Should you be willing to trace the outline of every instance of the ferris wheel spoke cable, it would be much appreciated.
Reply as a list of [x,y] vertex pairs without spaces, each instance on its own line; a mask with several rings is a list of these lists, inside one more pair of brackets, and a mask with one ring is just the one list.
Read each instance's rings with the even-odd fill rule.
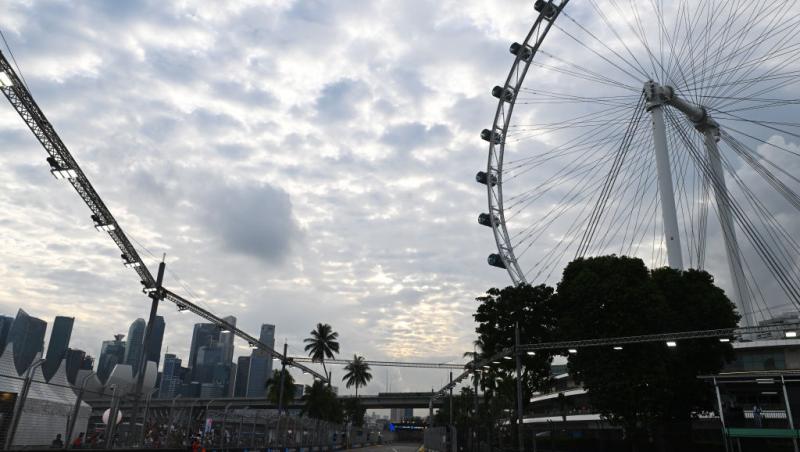
[[790,205],[800,212],[800,196],[787,186],[762,164],[753,157],[754,152],[750,150],[742,143],[736,140],[728,134],[723,133],[722,138],[742,159],[774,189],[783,196]]
[[[745,148],[759,159],[766,162],[775,169],[794,181],[800,184],[800,180],[795,176],[779,165],[766,158],[761,154],[751,148]],[[800,153],[796,153],[781,146],[776,145],[768,141],[750,135],[728,126],[725,132],[729,131],[737,133],[745,136],[761,143],[800,157]]]
[[[753,45],[743,47],[750,32],[757,24],[756,17],[762,17],[760,14],[768,4],[765,2],[754,4],[751,3],[751,7],[747,9],[750,15],[742,21],[742,27],[731,34],[734,38],[731,44],[735,53],[743,50],[745,56],[752,54],[757,46]],[[719,52],[720,64],[720,73],[725,73],[731,66],[735,67],[743,61],[737,60],[731,52],[726,54],[724,48]],[[761,29],[764,30],[774,23],[775,17],[774,15],[766,25]],[[723,81],[728,81],[732,77],[733,73],[729,73]],[[764,38],[764,32],[762,31],[761,37]]]
[[[737,221],[740,227],[756,250],[759,255],[775,277],[786,293],[799,308],[800,306],[800,289],[795,282],[796,276],[788,273],[774,253],[739,205],[736,199],[731,196],[726,190],[721,190],[722,185],[703,157],[687,137],[685,141],[695,163],[709,179],[716,192],[729,204],[731,212]],[[666,110],[667,116],[675,125],[676,121],[671,111]]]
[[[553,222],[557,220],[573,206],[575,202],[579,202],[586,198],[605,182],[605,178],[601,177],[597,177],[588,185],[581,183],[575,184],[559,201],[554,209],[552,209],[537,222],[521,231],[527,233],[514,246],[521,246],[524,242],[529,241],[529,245],[524,249],[522,254],[534,244]],[[599,173],[595,171],[587,171],[586,176],[592,176]],[[579,194],[585,194],[580,199],[576,199]]]
[[[629,163],[619,173],[618,179],[626,180],[633,179],[636,183],[620,185],[616,183],[609,193],[608,199],[612,202],[606,205],[605,210],[595,229],[603,232],[599,239],[593,239],[592,248],[586,254],[607,254],[610,239],[618,234],[621,227],[620,223],[624,223],[625,219],[621,214],[631,198],[636,198],[635,188],[639,186],[638,181],[643,178],[643,166],[649,161],[650,151],[649,145],[646,149],[637,152],[640,148],[639,144],[649,141],[649,135],[643,131],[636,134],[637,139],[631,142],[632,156],[628,159]],[[633,194],[629,193],[633,190]]]
[[[603,180],[600,172],[596,171],[599,162],[613,159],[613,153],[611,152],[593,161],[586,161],[582,163],[577,162],[580,158],[591,153],[600,154],[604,154],[607,147],[611,151],[614,151],[608,144],[616,144],[620,142],[607,140],[601,145],[589,147],[583,155],[577,157],[569,164],[563,166],[561,170],[545,182],[549,182],[552,178],[573,175],[579,170],[583,170],[579,172],[588,176],[595,176],[599,180]],[[510,210],[516,209],[520,211],[527,207],[539,197],[538,196],[526,196],[514,203],[514,207],[509,207]],[[575,186],[573,190],[579,187]],[[618,148],[617,144],[614,148]]]
[[[721,70],[723,73],[732,68],[736,69],[729,72],[722,81],[729,82],[736,75],[739,77],[744,77],[750,74],[756,69],[762,67],[759,65],[754,65],[741,74],[742,65],[746,63],[751,56],[765,43],[774,36],[778,36],[782,32],[786,33],[782,37],[778,37],[778,41],[773,44],[771,50],[766,53],[766,57],[781,47],[797,27],[800,13],[789,20],[794,20],[788,24],[775,24],[775,20],[782,21],[789,10],[785,8],[782,16],[775,16],[766,24],[762,26],[762,32],[757,36],[753,38],[750,42],[744,43],[743,40],[747,37],[749,32],[755,25],[751,24],[746,33],[741,33],[739,42],[737,44],[737,50],[727,56],[725,60],[725,64]],[[740,52],[743,54],[738,60],[734,54]],[[714,95],[719,93],[719,89],[708,94]],[[765,3],[761,5],[768,5],[771,9],[775,6]]]
[[[637,108],[634,112],[633,117],[628,125],[625,135],[616,155],[614,163],[606,179],[606,183],[603,188],[598,198],[586,229],[579,245],[576,257],[582,257],[584,254],[594,234],[594,230],[605,206],[607,199],[615,181],[622,163],[629,150],[630,142],[637,129],[643,114],[644,108]],[[644,96],[642,95],[640,99],[638,107],[644,107]]]

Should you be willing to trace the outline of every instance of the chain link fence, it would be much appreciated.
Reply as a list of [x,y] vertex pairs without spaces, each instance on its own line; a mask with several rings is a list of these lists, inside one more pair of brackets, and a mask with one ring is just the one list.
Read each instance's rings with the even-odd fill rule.
[[[334,450],[377,443],[380,437],[377,432],[353,428],[300,416],[298,412],[278,415],[275,409],[232,407],[233,402],[222,406],[203,400],[173,399],[169,402],[152,400],[148,396],[139,402],[138,416],[133,417],[134,398],[129,395],[117,397],[113,387],[99,388],[84,384],[71,386],[64,375],[45,381],[36,368],[22,378],[13,372],[0,373],[0,446],[7,450],[58,448],[107,449],[157,448],[166,449],[188,449],[195,444],[208,450],[217,449]],[[109,422],[116,416],[117,423]]]

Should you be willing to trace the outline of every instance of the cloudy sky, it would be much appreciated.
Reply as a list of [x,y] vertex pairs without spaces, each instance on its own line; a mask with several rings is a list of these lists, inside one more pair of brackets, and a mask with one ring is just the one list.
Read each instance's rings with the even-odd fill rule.
[[[489,229],[476,225],[477,214],[486,210],[486,189],[474,182],[475,171],[486,167],[486,145],[477,135],[491,123],[497,104],[489,90],[504,80],[512,61],[508,44],[523,39],[535,15],[531,1],[488,2],[475,0],[162,2],[42,1],[10,0],[0,6],[0,26],[37,101],[152,270],[166,252],[166,286],[222,316],[236,315],[239,326],[255,335],[261,323],[276,324],[278,342],[288,341],[290,354],[302,354],[302,340],[318,321],[329,323],[340,333],[343,358],[359,353],[371,359],[459,362],[474,338],[474,298],[489,287],[509,284],[506,272],[486,266],[486,256],[495,249]],[[44,151],[8,104],[0,107],[0,257],[0,311],[11,316],[21,307],[47,321],[57,314],[77,317],[71,345],[97,355],[101,341],[124,332],[135,318],[147,316],[149,304],[133,271],[122,267],[114,242],[92,228],[88,210],[69,186],[48,174]],[[445,382],[443,371],[376,369],[374,382],[365,391],[392,390],[425,390]],[[165,303],[160,311],[166,318],[165,348],[187,358],[194,317]],[[724,268],[721,246],[709,247],[709,268]],[[591,17],[591,11],[575,7],[574,17]],[[237,354],[250,353],[240,342]],[[798,231],[796,212],[789,218]],[[521,218],[537,214],[532,207]]]
[[[340,333],[343,357],[358,353],[373,359],[460,361],[460,354],[472,347],[474,297],[489,287],[510,282],[503,271],[487,267],[485,257],[494,247],[490,232],[476,224],[476,215],[485,209],[485,190],[474,182],[474,173],[485,165],[485,145],[476,135],[491,119],[496,103],[488,92],[509,69],[508,44],[525,32],[533,13],[530,2],[437,1],[317,1],[168,2],[3,2],[0,24],[34,96],[100,194],[153,269],[162,252],[168,255],[166,285],[220,315],[237,315],[240,326],[256,335],[261,323],[276,323],[278,340],[287,339],[292,353],[301,353],[301,341],[318,321],[330,323]],[[77,317],[72,345],[96,354],[102,341],[126,330],[133,319],[147,316],[149,304],[133,271],[123,268],[112,240],[92,228],[88,210],[69,186],[49,175],[43,150],[7,103],[0,111],[0,186],[0,276],[0,310],[12,316],[19,307],[47,320],[58,314]],[[165,303],[160,311],[168,323],[164,346],[186,358],[194,318]],[[430,375],[420,371],[392,372],[393,389],[429,389],[433,383],[403,382],[404,375]],[[373,391],[386,387],[386,370],[377,370]],[[438,385],[444,372],[427,377]]]

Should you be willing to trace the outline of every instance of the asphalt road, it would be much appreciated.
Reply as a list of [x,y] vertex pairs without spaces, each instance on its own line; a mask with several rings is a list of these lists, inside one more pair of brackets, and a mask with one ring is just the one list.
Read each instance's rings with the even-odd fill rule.
[[356,452],[356,450],[368,452],[376,451],[385,452],[415,452],[419,449],[420,445],[418,444],[387,444],[389,445],[374,446],[361,449],[350,449]]

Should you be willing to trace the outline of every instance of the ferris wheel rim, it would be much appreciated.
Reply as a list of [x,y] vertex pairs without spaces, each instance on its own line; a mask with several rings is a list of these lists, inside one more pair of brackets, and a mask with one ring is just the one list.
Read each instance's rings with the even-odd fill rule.
[[[488,178],[487,191],[489,218],[499,256],[514,285],[527,284],[527,279],[515,256],[514,248],[508,233],[503,206],[502,175],[505,147],[505,138],[512,118],[517,96],[530,66],[554,22],[570,0],[563,0],[556,6],[554,0],[547,0],[544,4],[522,43],[507,76],[500,96],[492,125],[486,171]],[[541,28],[543,22],[547,23],[543,32],[538,35],[533,46],[529,45],[534,33]],[[515,77],[511,100],[507,102],[504,97]],[[501,141],[496,143],[493,135],[497,129],[501,131]],[[554,13],[548,18],[546,14],[548,6],[555,7]],[[529,48],[531,52],[530,57],[523,57]],[[498,127],[498,121],[502,121],[502,126]],[[521,71],[519,69],[521,63],[523,67]],[[492,180],[496,176],[496,183]]]

